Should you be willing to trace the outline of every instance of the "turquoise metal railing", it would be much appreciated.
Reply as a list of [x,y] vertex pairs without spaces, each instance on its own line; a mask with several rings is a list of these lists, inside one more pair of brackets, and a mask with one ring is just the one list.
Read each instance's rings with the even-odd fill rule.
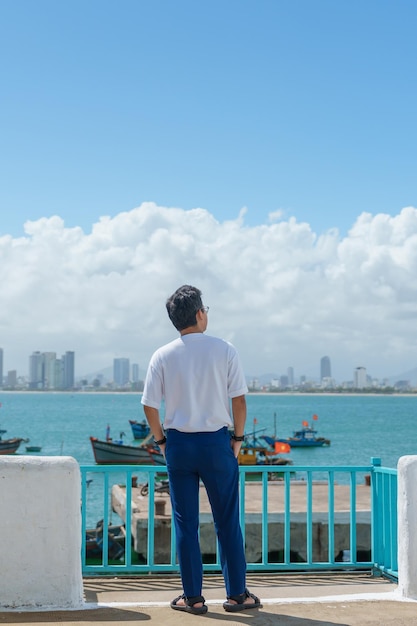
[[374,467],[372,487],[372,518],[373,540],[373,552],[374,566],[376,570],[389,577],[398,579],[397,530],[398,532],[397,511],[397,495],[398,491],[397,478],[397,470],[380,467],[380,459],[372,459]]
[[[397,578],[397,522],[396,518],[397,470],[382,468],[380,459],[372,459],[371,465],[363,466],[270,466],[240,466],[240,511],[242,530],[248,547],[255,541],[259,545],[256,560],[248,561],[248,571],[291,571],[357,569],[371,569],[393,578]],[[84,575],[115,574],[175,573],[179,572],[175,550],[175,531],[170,514],[165,516],[162,525],[160,517],[155,518],[155,486],[161,474],[161,466],[81,466],[82,486],[82,563]],[[95,556],[91,557],[91,541],[86,540],[87,532],[100,518],[104,529],[108,528],[111,522],[121,524],[138,514],[137,505],[131,498],[138,492],[132,488],[132,481],[149,482],[147,519],[140,519],[141,533],[130,523],[124,523],[125,535],[123,557],[113,558],[114,539],[107,532],[103,533]],[[248,479],[256,472],[260,492],[260,512],[248,512],[247,492],[252,481]],[[113,520],[111,492],[114,485],[122,485],[126,495],[121,519]],[[357,501],[358,487],[363,489],[369,476],[369,508],[365,511],[358,509]],[[205,572],[217,572],[221,571],[218,546],[214,538],[215,546],[209,562],[204,563]],[[324,485],[327,492],[325,511],[318,511],[314,500],[316,485]],[[305,510],[294,513],[291,506],[295,494],[294,489],[305,489]],[[342,513],[336,505],[339,484],[344,485],[348,495]],[[167,556],[162,562],[160,556],[156,559],[155,540],[164,542]],[[362,545],[369,534],[369,551],[358,550],[358,537],[360,533]],[[270,511],[276,504],[278,493],[282,499],[280,512]],[[295,550],[295,527],[298,531],[298,542]],[[133,549],[139,541],[142,549]]]

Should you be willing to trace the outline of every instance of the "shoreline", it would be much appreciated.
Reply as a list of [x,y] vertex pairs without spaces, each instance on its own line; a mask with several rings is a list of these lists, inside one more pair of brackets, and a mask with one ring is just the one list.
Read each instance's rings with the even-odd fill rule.
[[357,391],[353,392],[330,392],[326,391],[314,392],[248,392],[247,396],[272,396],[276,397],[283,396],[294,396],[301,397],[305,396],[312,397],[328,396],[335,397],[347,397],[351,396],[370,397],[381,397],[385,398],[390,397],[417,397],[417,390],[408,393],[400,392],[379,393],[377,392],[362,392]]
[[[323,396],[328,397],[380,397],[384,398],[391,397],[417,397],[417,390],[408,392],[389,392],[385,393],[377,392],[362,392],[358,391],[352,392],[333,392],[327,391],[305,392],[295,392],[287,391],[283,392],[251,391],[246,394],[246,397],[254,396],[271,397],[289,396],[296,397],[319,397]],[[18,390],[12,390],[0,389],[0,394],[13,394],[36,395],[42,394],[59,395],[69,395],[73,396],[80,395],[134,395],[141,396],[144,392],[134,390],[130,391],[114,390],[93,390],[28,390],[24,389]]]

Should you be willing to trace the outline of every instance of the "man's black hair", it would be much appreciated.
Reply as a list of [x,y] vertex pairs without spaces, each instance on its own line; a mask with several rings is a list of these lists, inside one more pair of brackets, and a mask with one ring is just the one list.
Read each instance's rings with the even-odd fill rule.
[[202,294],[200,290],[190,285],[183,285],[176,290],[168,299],[166,303],[167,312],[171,321],[177,330],[180,331],[197,324],[196,314],[203,306],[201,296]]

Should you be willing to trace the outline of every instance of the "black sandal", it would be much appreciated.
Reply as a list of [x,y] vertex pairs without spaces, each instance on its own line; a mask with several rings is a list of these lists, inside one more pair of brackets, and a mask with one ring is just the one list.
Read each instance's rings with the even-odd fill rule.
[[[223,603],[223,608],[228,612],[238,612],[238,611],[254,609],[261,607],[261,601],[257,596],[245,589],[245,591],[241,594],[236,596],[232,596],[228,597],[226,602]],[[245,603],[246,598],[251,598],[255,601],[252,603]],[[228,601],[233,600],[236,604]]]
[[[203,596],[187,597],[183,594],[178,596],[178,597],[171,601],[170,606],[172,609],[182,611],[188,612],[197,615],[201,615],[206,613],[208,609],[207,605],[205,605],[205,599]],[[185,601],[185,605],[178,605],[177,602],[182,599]],[[199,603],[203,603],[203,606],[199,607],[194,606]]]

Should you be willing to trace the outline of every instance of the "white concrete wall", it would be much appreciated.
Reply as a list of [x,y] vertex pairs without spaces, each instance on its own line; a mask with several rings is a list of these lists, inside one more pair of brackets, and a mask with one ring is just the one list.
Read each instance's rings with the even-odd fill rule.
[[0,456],[0,539],[1,543],[0,564],[0,609],[79,608],[83,605],[83,592],[81,566],[81,493],[80,471],[77,462],[70,457],[14,456]]
[[412,599],[417,599],[417,456],[405,456],[400,458],[398,465],[398,538],[398,591],[402,597]]

